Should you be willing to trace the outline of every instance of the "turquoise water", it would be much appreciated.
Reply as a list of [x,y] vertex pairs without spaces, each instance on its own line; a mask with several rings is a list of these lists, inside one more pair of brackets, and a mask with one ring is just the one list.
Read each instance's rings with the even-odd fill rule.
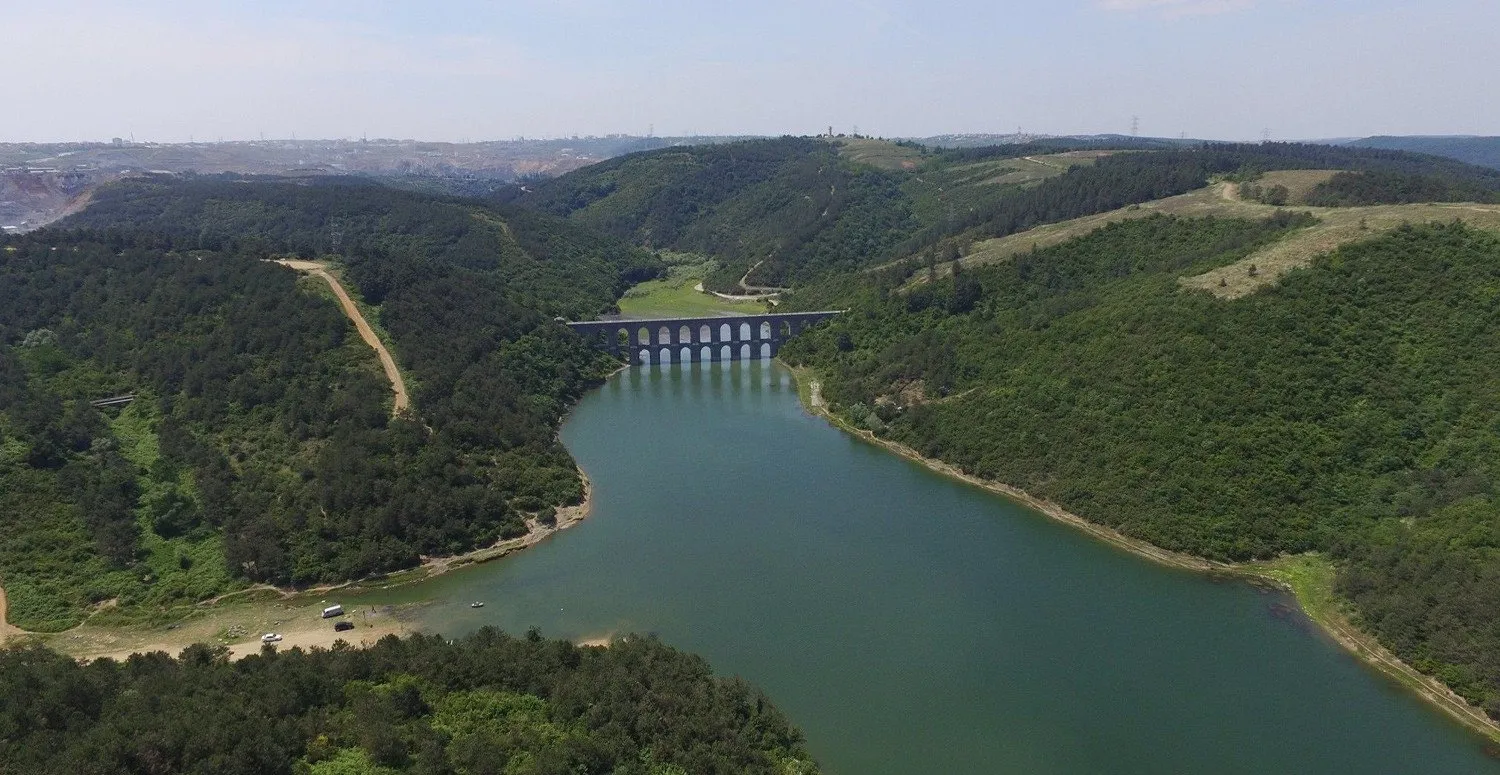
[[587,522],[506,560],[458,571],[394,594],[436,601],[421,610],[425,628],[456,635],[489,623],[517,633],[536,625],[549,636],[578,638],[647,631],[760,685],[806,731],[811,749],[829,773],[1500,773],[1479,740],[1382,676],[1363,667],[1297,615],[1286,616],[1287,598],[1239,582],[1217,581],[1147,563],[1021,507],[849,438],[801,410],[789,372],[771,364],[633,367],[584,399],[563,430],[563,439],[595,484],[595,509]]

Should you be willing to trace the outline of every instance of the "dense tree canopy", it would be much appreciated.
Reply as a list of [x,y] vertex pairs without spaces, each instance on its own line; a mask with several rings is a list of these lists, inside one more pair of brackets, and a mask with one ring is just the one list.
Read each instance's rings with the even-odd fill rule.
[[[657,271],[654,256],[548,216],[355,184],[149,178],[103,190],[96,204],[68,225],[85,228],[9,239],[0,269],[0,384],[0,476],[6,480],[0,558],[15,622],[30,628],[55,629],[76,622],[88,604],[116,599],[123,614],[148,612],[210,596],[245,580],[296,584],[340,580],[412,566],[424,554],[452,554],[526,532],[525,514],[579,501],[582,482],[554,430],[569,404],[614,366],[550,318],[603,310],[630,284]],[[262,261],[272,254],[318,255],[332,250],[386,332],[414,393],[413,412],[391,419],[388,388],[366,349],[318,283],[299,291],[293,272]],[[116,392],[142,394],[125,412],[95,410],[87,401]]]
[[1306,197],[1307,204],[1319,206],[1358,206],[1384,204],[1402,204],[1426,202],[1500,202],[1500,190],[1469,181],[1456,181],[1434,176],[1377,171],[1373,172],[1340,172],[1308,193]]
[[[557,413],[605,365],[577,339],[533,314],[504,321],[511,329],[434,352],[416,349],[430,414],[390,418],[389,387],[336,305],[301,289],[293,272],[250,256],[210,252],[170,253],[117,241],[113,246],[68,233],[10,239],[0,270],[0,293],[11,302],[0,311],[0,510],[0,562],[17,624],[52,629],[75,620],[85,604],[112,598],[125,605],[190,601],[217,593],[235,577],[288,584],[345,579],[413,565],[420,554],[451,553],[525,531],[521,513],[580,497],[571,461],[551,434]],[[477,323],[509,311],[470,286],[448,286],[436,308]],[[141,397],[124,411],[94,409],[88,400],[132,392]],[[438,395],[436,389],[451,385],[472,395]],[[487,380],[482,367],[504,373]]]
[[498,290],[511,301],[550,315],[587,315],[608,308],[624,289],[659,272],[662,266],[650,255],[609,237],[528,210],[491,206],[476,201],[390,189],[361,178],[316,178],[296,182],[224,175],[180,178],[161,176],[126,180],[99,190],[88,208],[63,222],[64,227],[145,231],[161,234],[179,248],[220,250],[232,247],[312,258],[338,254],[358,269],[354,279],[370,302],[379,304],[390,287],[419,280],[433,268],[465,270],[493,275]]
[[515,639],[488,628],[456,642],[437,637],[386,638],[370,649],[265,651],[232,664],[210,646],[192,646],[175,659],[159,653],[83,664],[35,646],[0,650],[0,771],[41,775],[100,775],[149,772],[158,775],[341,775],[514,773],[528,775],[812,775],[819,771],[804,749],[802,737],[764,695],[742,681],[715,677],[703,661],[646,638],[628,638],[607,648],[583,648],[535,635]]

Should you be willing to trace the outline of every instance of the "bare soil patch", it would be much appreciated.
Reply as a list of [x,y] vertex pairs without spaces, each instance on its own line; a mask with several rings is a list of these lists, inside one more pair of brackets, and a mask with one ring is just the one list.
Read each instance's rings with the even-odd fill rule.
[[[83,660],[103,658],[124,659],[133,654],[159,652],[175,655],[190,644],[199,643],[226,647],[235,659],[259,652],[263,646],[260,638],[267,633],[282,634],[282,640],[272,645],[276,648],[330,648],[340,640],[354,646],[368,646],[387,635],[404,635],[415,631],[415,627],[403,619],[408,607],[351,608],[343,617],[325,619],[320,615],[323,607],[335,601],[304,598],[300,602],[284,601],[227,604],[166,628],[95,627],[87,624],[56,635],[39,636],[48,646]],[[355,629],[341,632],[332,629],[338,621],[350,621]]]
[[0,645],[4,645],[8,641],[10,637],[24,634],[24,631],[10,625],[6,617],[8,608],[7,599],[3,587],[0,587]]

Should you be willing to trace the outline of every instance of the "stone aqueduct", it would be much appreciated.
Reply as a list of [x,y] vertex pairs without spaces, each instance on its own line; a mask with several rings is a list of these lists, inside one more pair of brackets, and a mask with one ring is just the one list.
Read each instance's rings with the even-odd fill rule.
[[836,315],[838,311],[821,311],[774,314],[660,319],[617,319],[566,323],[570,328],[596,346],[638,364],[660,364],[765,359],[773,358],[786,340],[810,326]]

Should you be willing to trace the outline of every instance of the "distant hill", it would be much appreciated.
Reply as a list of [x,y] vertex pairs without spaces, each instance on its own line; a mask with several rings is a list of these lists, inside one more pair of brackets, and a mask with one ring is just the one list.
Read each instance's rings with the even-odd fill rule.
[[1399,188],[1500,191],[1500,173],[1451,160],[1384,150],[1297,144],[1214,144],[1180,147],[1118,136],[1105,138],[1065,138],[967,148],[936,149],[915,142],[854,138],[792,138],[670,148],[619,157],[549,180],[530,181],[502,192],[498,198],[569,219],[651,248],[700,253],[715,259],[722,267],[704,283],[711,290],[733,292],[744,286],[802,286],[829,275],[909,258],[945,264],[972,243],[1052,223],[1186,193],[1206,186],[1213,176],[1253,176],[1271,170],[1345,170],[1399,176],[1399,183],[1353,181],[1362,200]]
[[476,196],[492,193],[499,185],[520,179],[554,176],[619,155],[667,147],[737,141],[746,137],[668,137],[614,135],[542,139],[523,139],[458,143],[389,139],[352,140],[342,139],[166,143],[125,141],[74,143],[0,143],[0,225],[7,231],[24,231],[45,225],[72,212],[78,199],[99,185],[123,176],[146,173],[203,174],[225,173],[308,177],[350,175],[373,177],[397,186],[434,193]]
[[937,241],[970,225],[974,213],[989,212],[996,202],[1098,162],[1098,146],[1059,141],[952,150],[933,149],[911,142],[856,138],[787,138],[665,149],[620,157],[550,180],[533,181],[513,188],[499,198],[565,218],[653,248],[701,253],[717,259],[723,268],[706,281],[711,290],[735,291],[744,283],[757,286],[797,285],[832,272],[855,270]]
[[954,133],[907,139],[928,146],[942,148],[969,148],[999,145],[1056,142],[1080,146],[1095,145],[1103,147],[1130,146],[1166,148],[1199,145],[1209,141],[1201,139],[1141,137],[1115,134],[1077,135],[1053,135],[1018,132],[1006,134],[978,133]]
[[1347,146],[1405,151],[1428,154],[1455,159],[1471,164],[1500,169],[1500,137],[1468,136],[1374,136],[1346,142]]

